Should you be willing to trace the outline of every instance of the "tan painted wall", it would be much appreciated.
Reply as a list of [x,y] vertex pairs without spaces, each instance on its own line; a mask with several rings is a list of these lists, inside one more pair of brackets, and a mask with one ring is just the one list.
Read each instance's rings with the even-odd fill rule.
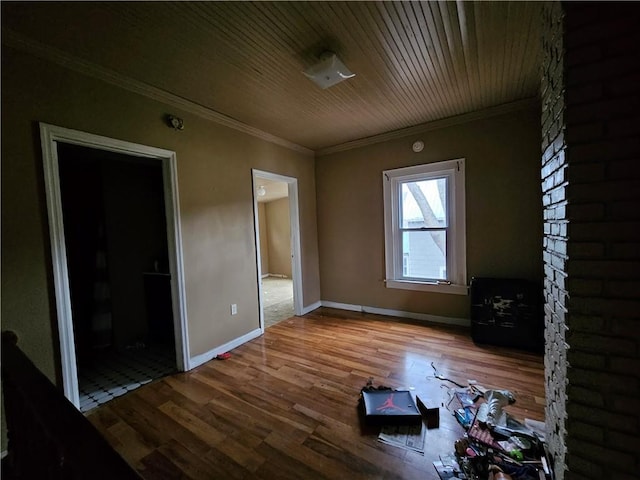
[[292,278],[291,253],[291,236],[290,221],[289,198],[283,198],[266,203],[266,211],[269,259],[269,268],[268,272],[272,274],[283,275]]
[[[540,146],[540,113],[535,110],[526,110],[351,150],[318,157],[316,163],[319,244],[322,300],[458,318],[469,318],[469,301],[467,296],[410,291],[385,288],[382,170],[464,157],[466,161],[467,267],[468,279],[475,276],[519,277],[542,280],[542,211],[539,156]],[[421,153],[414,153],[410,147],[417,138],[423,140],[426,146]]]
[[[251,168],[257,168],[297,178],[299,182],[302,256],[303,306],[320,300],[316,215],[316,202],[313,158],[219,125],[191,114],[12,50],[2,49],[2,328],[15,330],[19,334],[21,347],[50,378],[54,378],[58,354],[55,310],[38,121],[176,151],[185,267],[189,344],[193,357],[259,328]],[[184,118],[185,131],[175,131],[164,125],[163,116],[170,112]],[[230,303],[238,304],[238,315],[230,317]]]

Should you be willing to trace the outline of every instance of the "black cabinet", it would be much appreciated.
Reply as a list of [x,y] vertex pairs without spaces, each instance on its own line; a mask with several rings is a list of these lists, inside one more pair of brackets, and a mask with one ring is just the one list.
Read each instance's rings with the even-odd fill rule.
[[473,277],[470,284],[471,307],[471,334],[474,342],[479,343],[520,348],[535,351],[542,351],[544,346],[544,326],[542,286],[535,282],[519,279],[483,278]]

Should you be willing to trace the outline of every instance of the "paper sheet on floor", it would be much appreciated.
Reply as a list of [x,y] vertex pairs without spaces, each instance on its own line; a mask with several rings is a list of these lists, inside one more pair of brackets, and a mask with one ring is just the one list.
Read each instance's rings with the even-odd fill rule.
[[423,425],[399,425],[395,426],[383,426],[377,440],[383,443],[419,453],[424,454],[426,434],[426,427]]

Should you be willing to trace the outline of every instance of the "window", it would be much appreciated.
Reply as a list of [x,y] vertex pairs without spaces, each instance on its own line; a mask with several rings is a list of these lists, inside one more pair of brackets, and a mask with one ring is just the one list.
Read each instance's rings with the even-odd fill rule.
[[383,171],[384,197],[386,273],[386,284],[388,288],[396,288],[466,294],[466,262],[464,158],[429,164]]

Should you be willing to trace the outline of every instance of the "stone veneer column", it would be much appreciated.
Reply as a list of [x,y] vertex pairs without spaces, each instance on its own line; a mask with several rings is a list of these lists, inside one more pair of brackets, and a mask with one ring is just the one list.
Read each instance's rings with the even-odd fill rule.
[[545,314],[546,332],[545,362],[547,403],[546,414],[548,445],[554,460],[556,479],[637,479],[640,468],[637,442],[640,425],[640,364],[638,357],[640,346],[640,71],[640,3],[552,2],[545,6],[543,17],[542,120],[542,180],[544,211]]

